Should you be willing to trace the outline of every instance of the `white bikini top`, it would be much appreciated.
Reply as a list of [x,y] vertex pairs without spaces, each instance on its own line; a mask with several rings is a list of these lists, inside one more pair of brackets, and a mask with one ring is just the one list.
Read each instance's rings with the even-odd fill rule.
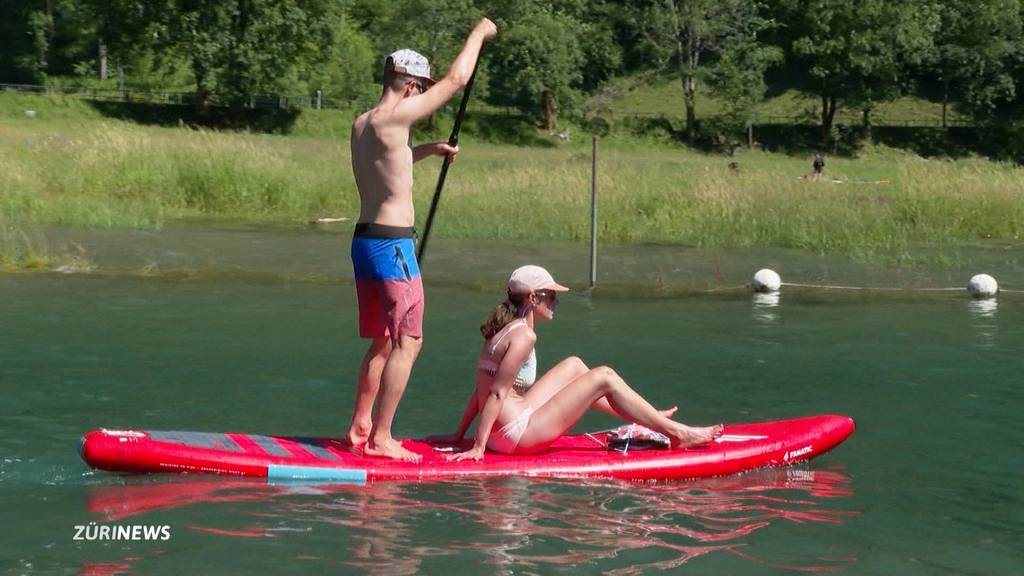
[[[524,319],[516,319],[508,324],[497,333],[496,337],[492,337],[492,341],[486,358],[481,358],[478,363],[478,369],[493,377],[497,373],[498,365],[492,358],[497,348],[503,338],[516,328],[527,325]],[[530,388],[536,380],[537,362],[535,350],[532,348],[528,357],[521,367],[513,385],[521,394]]]

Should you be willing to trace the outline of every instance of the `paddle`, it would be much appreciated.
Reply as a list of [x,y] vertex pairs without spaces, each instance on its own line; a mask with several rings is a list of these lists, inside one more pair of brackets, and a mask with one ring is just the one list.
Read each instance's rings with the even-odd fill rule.
[[[438,205],[440,197],[451,162],[451,157],[446,155],[443,162],[423,233],[419,246],[417,259],[421,268],[429,235]],[[462,122],[475,79],[479,62],[479,55],[470,78],[465,87],[461,102],[448,143],[452,147],[458,146],[458,138]]]

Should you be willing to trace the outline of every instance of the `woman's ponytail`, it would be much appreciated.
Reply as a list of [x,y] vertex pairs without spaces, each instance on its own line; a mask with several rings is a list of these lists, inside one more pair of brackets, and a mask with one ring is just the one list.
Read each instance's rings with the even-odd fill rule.
[[482,335],[485,340],[492,337],[511,321],[518,317],[520,307],[522,306],[523,300],[521,295],[514,296],[510,294],[508,299],[498,304],[485,318],[480,326],[480,330]]

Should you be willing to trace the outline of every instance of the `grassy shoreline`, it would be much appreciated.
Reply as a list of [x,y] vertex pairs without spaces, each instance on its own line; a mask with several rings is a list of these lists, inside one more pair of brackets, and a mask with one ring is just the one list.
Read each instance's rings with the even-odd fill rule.
[[[982,159],[926,160],[910,153],[876,147],[862,152],[858,159],[828,158],[826,176],[848,182],[807,182],[798,178],[810,171],[810,158],[743,150],[734,159],[648,142],[610,138],[601,142],[599,170],[599,225],[601,242],[617,244],[662,243],[721,248],[761,246],[799,249],[869,261],[896,259],[913,245],[952,246],[981,239],[1017,240],[1024,236],[1024,168]],[[102,228],[153,228],[178,219],[226,218],[275,223],[302,222],[314,216],[356,216],[359,205],[350,172],[347,139],[338,135],[298,137],[151,127],[85,117],[72,109],[62,118],[43,121],[0,114],[0,215],[11,227],[19,222]],[[461,156],[450,174],[435,232],[436,237],[581,240],[589,237],[590,147],[581,139],[555,148],[530,148],[486,143],[465,137]],[[425,218],[440,162],[429,160],[416,166],[415,199],[419,218]],[[11,261],[15,242],[10,233],[0,237],[0,255]],[[729,161],[739,162],[738,174],[728,170]],[[888,184],[859,183],[888,179]]]

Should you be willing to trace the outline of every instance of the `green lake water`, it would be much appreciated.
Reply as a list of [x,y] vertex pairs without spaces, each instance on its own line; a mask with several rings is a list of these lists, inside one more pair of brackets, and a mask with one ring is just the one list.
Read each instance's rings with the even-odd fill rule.
[[[855,417],[858,431],[837,449],[809,463],[730,477],[658,484],[528,479],[337,486],[268,485],[264,482],[211,477],[126,476],[88,470],[77,454],[79,436],[97,427],[246,432],[337,437],[345,430],[351,411],[355,371],[365,346],[355,335],[356,313],[344,234],[318,230],[180,229],[155,233],[47,231],[53,245],[79,245],[97,267],[91,274],[0,274],[0,388],[5,394],[0,419],[0,569],[12,574],[635,574],[672,570],[692,574],[780,574],[823,571],[850,574],[1018,574],[1024,572],[1024,427],[1020,414],[1024,406],[1024,294],[1009,292],[992,301],[973,301],[962,291],[844,291],[786,287],[779,298],[757,298],[739,287],[760,267],[773,267],[789,282],[909,288],[961,287],[972,272],[990,272],[1006,286],[1024,286],[1024,273],[1008,247],[965,249],[943,270],[894,270],[777,251],[715,252],[663,247],[619,248],[602,253],[600,280],[613,288],[566,296],[553,322],[539,326],[538,356],[542,369],[570,354],[613,367],[658,406],[680,405],[679,418],[697,424],[773,419],[836,412]],[[500,299],[502,279],[519,263],[538,262],[575,288],[586,287],[587,253],[580,246],[432,241],[426,263],[427,338],[396,421],[398,436],[420,436],[453,430],[470,391],[480,318]],[[90,524],[167,526],[167,540],[75,540],[76,527]],[[577,430],[603,429],[615,423],[605,415],[592,415]]]

